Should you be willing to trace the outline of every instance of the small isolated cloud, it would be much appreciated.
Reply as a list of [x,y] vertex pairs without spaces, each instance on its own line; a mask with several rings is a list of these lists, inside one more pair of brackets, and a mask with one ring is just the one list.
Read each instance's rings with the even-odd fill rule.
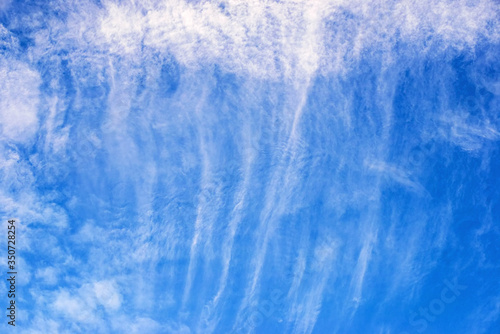
[[477,151],[481,149],[486,142],[497,141],[500,139],[500,133],[494,124],[490,123],[488,119],[482,120],[478,118],[476,119],[465,113],[454,113],[450,112],[443,115],[442,122],[441,133],[443,138],[445,138],[453,144],[458,146],[465,151]]
[[122,298],[120,294],[116,288],[114,283],[110,281],[101,281],[93,284],[94,291],[98,302],[102,305],[108,310],[116,310],[121,306]]
[[408,190],[418,194],[422,195],[426,194],[426,190],[420,183],[413,179],[409,173],[405,170],[399,168],[386,162],[367,159],[365,162],[365,166],[371,171],[379,173],[387,179],[392,181],[398,184]]
[[44,267],[46,268],[41,268],[36,271],[35,276],[36,279],[41,281],[46,284],[51,285],[53,285],[57,283],[58,279],[57,274],[57,270],[53,267]]

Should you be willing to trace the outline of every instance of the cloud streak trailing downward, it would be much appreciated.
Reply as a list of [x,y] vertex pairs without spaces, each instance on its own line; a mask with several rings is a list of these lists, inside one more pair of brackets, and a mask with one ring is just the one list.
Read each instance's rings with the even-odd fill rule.
[[[15,216],[19,227],[19,333],[494,333],[500,325],[498,275],[500,200],[498,189],[500,124],[499,5],[493,0],[424,1],[0,1],[0,209],[3,221]],[[440,296],[449,281],[468,287],[445,305]]]

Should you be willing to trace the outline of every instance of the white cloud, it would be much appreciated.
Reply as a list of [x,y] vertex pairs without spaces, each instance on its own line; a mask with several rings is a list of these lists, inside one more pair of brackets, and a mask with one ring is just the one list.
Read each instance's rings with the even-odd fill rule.
[[98,302],[104,306],[108,310],[114,310],[118,309],[121,305],[122,298],[116,287],[114,283],[110,281],[102,281],[96,282],[93,286],[96,297]]
[[401,169],[394,165],[381,161],[375,161],[371,159],[366,159],[364,163],[368,170],[372,171],[377,172],[389,179],[403,186],[408,190],[416,193],[420,195],[424,195],[427,194],[426,190],[420,183],[415,180],[413,180],[411,175],[408,171]]
[[19,329],[21,333],[34,334],[56,334],[60,333],[59,329],[60,325],[58,322],[52,319],[47,319],[45,314],[40,312],[35,316],[31,322],[31,327],[27,327],[23,326]]
[[171,321],[166,321],[161,324],[154,320],[150,318],[146,317],[138,317],[132,318],[128,316],[120,316],[112,318],[112,327],[115,333],[121,333],[139,334],[146,333],[158,333],[181,334],[189,334],[193,332],[186,325],[178,323]]
[[[388,61],[397,33],[408,43],[426,44],[431,36],[435,45],[445,44],[456,47],[473,46],[481,35],[498,41],[498,31],[489,24],[496,19],[494,1],[478,0],[471,7],[468,1],[417,1],[409,0],[396,2],[360,1],[295,1],[283,2],[228,0],[222,6],[215,2],[200,2],[195,4],[185,1],[145,1],[140,4],[105,2],[106,13],[100,18],[97,44],[103,43],[112,53],[134,55],[145,45],[154,49],[171,51],[184,66],[193,67],[203,64],[218,63],[230,71],[268,77],[308,77],[318,69],[339,70],[361,55],[364,50],[375,46],[387,53]],[[333,22],[348,29],[328,26]]]
[[107,312],[118,310],[121,305],[122,297],[113,281],[105,280],[84,284],[80,288],[75,290],[63,289],[56,293],[55,299],[52,305],[54,310],[75,321],[87,324],[96,323],[102,317],[97,315],[97,306],[102,305]]
[[56,311],[72,320],[82,322],[95,322],[94,308],[92,305],[88,305],[85,300],[84,300],[77,295],[71,295],[67,290],[63,290],[58,293],[54,302],[53,307]]
[[482,149],[485,143],[492,141],[498,141],[500,138],[500,133],[494,124],[490,123],[488,119],[482,120],[477,117],[471,116],[464,112],[455,112],[445,112],[441,119],[441,127],[438,129],[442,138],[460,147],[465,151],[473,152]]
[[56,284],[58,280],[57,273],[57,269],[53,267],[44,267],[46,268],[41,268],[36,271],[35,276],[36,279],[41,280],[46,284],[52,285]]
[[39,86],[41,82],[38,72],[32,70],[24,63],[11,59],[0,59],[0,78],[1,82],[0,89],[0,121],[1,129],[0,138],[16,142],[23,142],[30,139],[36,133],[38,122]]

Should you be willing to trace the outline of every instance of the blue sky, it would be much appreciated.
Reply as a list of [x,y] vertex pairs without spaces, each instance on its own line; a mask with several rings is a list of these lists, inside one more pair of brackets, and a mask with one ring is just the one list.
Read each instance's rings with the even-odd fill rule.
[[[22,333],[364,333],[391,334],[436,333],[497,333],[500,326],[500,182],[500,54],[499,3],[493,0],[307,1],[183,1],[0,1],[0,210],[5,237],[0,238],[0,248],[6,249],[7,218],[17,219],[17,332]],[[0,324],[1,332],[13,332],[5,318]],[[0,269],[7,273],[6,251]],[[8,291],[6,280],[1,280],[0,291]]]

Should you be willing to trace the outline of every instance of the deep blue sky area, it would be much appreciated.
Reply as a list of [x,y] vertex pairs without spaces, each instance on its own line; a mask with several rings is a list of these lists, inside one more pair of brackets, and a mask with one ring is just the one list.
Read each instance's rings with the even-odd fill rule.
[[[500,6],[495,0],[279,1],[24,1],[0,0],[0,250],[0,281],[1,333],[177,333],[335,334],[500,333]],[[16,328],[8,324],[7,237],[8,219],[16,219]]]

